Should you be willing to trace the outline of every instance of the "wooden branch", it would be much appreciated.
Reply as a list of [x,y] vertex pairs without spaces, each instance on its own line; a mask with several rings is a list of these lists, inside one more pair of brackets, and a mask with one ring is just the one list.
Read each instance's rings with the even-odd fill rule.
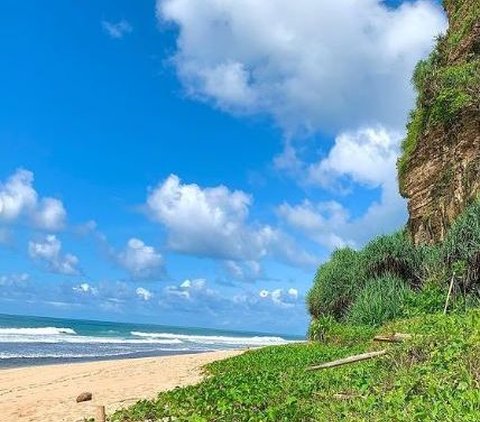
[[333,398],[337,400],[352,400],[358,398],[363,398],[362,396],[358,394],[342,393],[337,393],[333,395]]
[[395,333],[393,335],[387,336],[377,335],[379,336],[374,337],[374,341],[382,342],[395,343],[399,343],[403,342],[412,338],[411,334]]
[[357,362],[371,359],[380,356],[384,355],[388,352],[385,350],[380,350],[382,351],[377,351],[356,355],[326,363],[315,366],[312,366],[306,369],[309,371],[324,369],[343,365]]
[[106,417],[105,406],[97,406],[96,411],[96,416],[95,421],[98,422],[104,422],[106,421]]
[[453,289],[454,281],[454,276],[452,276],[452,277],[449,288],[445,304],[444,308],[444,312],[442,313],[446,314],[447,312],[448,307],[451,294]]

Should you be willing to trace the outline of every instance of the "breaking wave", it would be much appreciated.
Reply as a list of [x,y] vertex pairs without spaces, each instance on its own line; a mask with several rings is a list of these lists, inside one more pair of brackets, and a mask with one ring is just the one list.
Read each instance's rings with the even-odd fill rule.
[[279,345],[291,342],[280,337],[270,336],[237,337],[223,336],[191,335],[167,333],[156,333],[132,331],[130,334],[137,337],[148,339],[162,339],[166,340],[169,339],[173,340],[175,339],[185,343],[195,343],[209,345],[220,345],[253,346]]

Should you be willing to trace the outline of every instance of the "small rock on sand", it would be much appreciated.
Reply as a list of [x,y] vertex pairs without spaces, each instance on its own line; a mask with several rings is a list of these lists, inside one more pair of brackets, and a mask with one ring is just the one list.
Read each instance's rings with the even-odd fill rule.
[[92,400],[92,393],[88,392],[83,392],[76,398],[76,402],[78,403]]

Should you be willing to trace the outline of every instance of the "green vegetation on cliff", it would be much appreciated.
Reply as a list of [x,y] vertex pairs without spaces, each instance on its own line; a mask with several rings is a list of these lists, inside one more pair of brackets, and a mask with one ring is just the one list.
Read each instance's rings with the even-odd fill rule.
[[429,131],[439,127],[448,129],[462,113],[470,109],[478,110],[480,106],[480,46],[476,44],[474,37],[470,41],[469,38],[475,30],[480,31],[480,2],[473,0],[444,0],[449,16],[450,26],[446,36],[440,36],[434,50],[427,59],[420,61],[415,70],[412,81],[417,93],[416,107],[411,113],[409,122],[407,126],[407,135],[402,144],[402,153],[398,161],[398,171],[401,190],[403,184],[403,180],[408,168],[411,157],[422,138]]

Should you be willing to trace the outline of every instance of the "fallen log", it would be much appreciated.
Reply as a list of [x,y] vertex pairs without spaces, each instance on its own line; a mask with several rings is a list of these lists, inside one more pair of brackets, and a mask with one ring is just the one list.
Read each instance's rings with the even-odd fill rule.
[[412,338],[411,334],[395,333],[394,334],[387,336],[379,335],[374,337],[373,341],[384,342],[395,343],[399,343],[403,342]]
[[341,359],[314,366],[308,367],[307,370],[310,371],[323,369],[335,367],[357,362],[367,360],[384,355],[388,352],[385,350],[378,351],[370,352],[367,353],[356,355]]

